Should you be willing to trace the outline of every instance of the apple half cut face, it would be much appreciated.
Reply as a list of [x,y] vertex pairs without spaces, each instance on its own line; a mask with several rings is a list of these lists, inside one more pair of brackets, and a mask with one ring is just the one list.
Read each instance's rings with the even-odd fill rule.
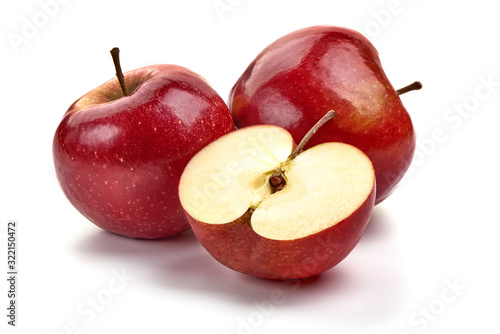
[[310,277],[330,269],[344,259],[358,242],[369,220],[375,199],[375,177],[372,163],[363,152],[351,145],[340,143],[325,143],[310,148],[291,158],[295,144],[289,132],[282,128],[270,125],[257,125],[240,129],[224,135],[201,150],[188,163],[180,179],[179,190],[180,201],[196,236],[202,244],[219,262],[234,270],[259,277],[282,279]]

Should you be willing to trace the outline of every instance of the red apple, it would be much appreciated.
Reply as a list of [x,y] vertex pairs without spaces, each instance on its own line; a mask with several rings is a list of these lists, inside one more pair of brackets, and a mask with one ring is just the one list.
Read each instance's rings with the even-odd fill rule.
[[280,127],[269,125],[257,125],[236,130],[221,137],[198,152],[187,165],[181,177],[179,188],[180,201],[196,236],[203,246],[222,264],[237,271],[259,277],[277,279],[305,278],[319,274],[333,267],[345,258],[358,242],[368,222],[375,200],[375,175],[371,161],[363,152],[353,146],[342,143],[324,143],[301,152],[301,144],[294,150],[294,141],[290,133]]
[[396,185],[402,178],[410,165],[415,149],[415,135],[411,120],[399,97],[383,71],[377,50],[363,35],[350,29],[328,26],[315,26],[293,32],[279,39],[264,49],[248,67],[233,87],[229,99],[229,105],[237,128],[258,124],[273,124],[287,129],[296,141],[300,140],[311,126],[330,109],[336,110],[336,118],[319,130],[309,143],[309,147],[326,142],[344,142],[360,148],[373,162],[377,181],[376,204],[388,197]]
[[125,97],[117,79],[112,79],[84,95],[69,107],[55,133],[53,144],[53,156],[57,177],[64,193],[76,209],[96,225],[108,231],[133,238],[163,238],[175,235],[190,228],[181,208],[177,192],[180,175],[191,157],[206,145],[222,135],[234,129],[234,124],[226,104],[204,79],[188,69],[173,65],[154,65],[124,73],[124,82],[129,94]]

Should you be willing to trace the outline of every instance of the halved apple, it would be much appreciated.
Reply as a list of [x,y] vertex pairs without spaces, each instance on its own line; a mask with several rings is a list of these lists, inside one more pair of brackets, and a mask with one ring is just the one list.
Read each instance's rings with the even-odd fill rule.
[[295,144],[289,132],[282,128],[271,125],[257,125],[240,129],[224,135],[201,150],[190,160],[180,179],[179,191],[180,201],[196,237],[214,258],[226,266],[240,272],[260,277],[278,279],[304,278],[319,274],[333,267],[345,258],[358,242],[369,220],[375,199],[375,175],[371,161],[363,152],[351,145],[340,143],[324,143],[301,152],[294,151]]

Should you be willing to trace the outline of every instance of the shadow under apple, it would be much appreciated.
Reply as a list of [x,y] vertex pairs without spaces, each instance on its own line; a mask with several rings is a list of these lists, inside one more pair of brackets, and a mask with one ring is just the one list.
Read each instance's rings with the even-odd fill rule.
[[328,291],[332,292],[337,288],[342,289],[345,273],[335,268],[321,275],[299,280],[273,280],[258,278],[236,272],[227,268],[215,260],[201,245],[197,240],[191,230],[171,238],[159,240],[151,240],[131,239],[100,230],[83,239],[75,247],[75,251],[78,256],[95,259],[96,261],[117,262],[128,267],[139,268],[134,271],[140,272],[141,278],[159,286],[168,286],[176,289],[199,290],[219,295],[223,294],[228,300],[244,303],[251,303],[257,300],[269,299],[272,290],[280,290],[284,295],[293,294],[295,298],[289,298],[290,301],[295,300],[321,298]]
[[383,205],[378,205],[373,208],[372,214],[366,228],[360,241],[361,243],[363,242],[372,241],[387,237],[390,232],[392,221],[390,213]]
[[[357,277],[363,270],[359,266],[359,261],[348,256],[343,262],[323,274],[306,279],[296,280],[274,280],[258,278],[236,272],[227,268],[215,260],[198,241],[191,230],[170,238],[158,240],[131,239],[101,230],[98,230],[81,239],[74,249],[76,255],[97,261],[114,262],[140,273],[140,279],[161,289],[168,287],[190,291],[195,290],[244,305],[250,305],[258,301],[269,300],[274,292],[285,297],[286,301],[281,307],[290,307],[306,303],[338,303],[338,298],[342,299],[350,293],[360,295],[356,291],[370,290],[372,294],[387,296],[376,286],[359,286],[370,282]],[[382,208],[375,208],[367,229],[358,247],[371,249],[376,244],[380,243],[389,228],[387,211]],[[380,273],[366,273],[362,275],[380,275]],[[366,267],[374,270],[374,265]],[[356,247],[352,256],[356,256]],[[361,306],[353,305],[354,309]],[[357,251],[363,253],[363,248]]]

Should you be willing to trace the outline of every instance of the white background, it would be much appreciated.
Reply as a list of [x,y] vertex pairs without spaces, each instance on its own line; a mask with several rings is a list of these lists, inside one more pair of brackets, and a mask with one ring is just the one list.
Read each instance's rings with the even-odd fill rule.
[[[499,204],[498,145],[500,138],[500,52],[498,11],[491,0],[462,1],[400,0],[352,1],[220,0],[231,9],[218,14],[213,0],[171,1],[24,0],[3,2],[0,6],[1,44],[0,58],[1,148],[0,177],[1,267],[6,276],[6,226],[9,219],[19,220],[18,243],[19,276],[18,295],[18,328],[7,326],[7,281],[3,278],[0,285],[1,331],[25,333],[306,333],[497,333],[500,295],[498,266],[500,223],[497,213]],[[367,231],[354,251],[337,267],[319,276],[296,285],[253,278],[228,270],[211,258],[190,232],[168,240],[154,241],[133,240],[103,232],[85,219],[67,201],[57,183],[52,162],[51,138],[66,109],[78,97],[114,76],[109,49],[120,46],[124,71],[156,63],[172,63],[187,67],[206,77],[226,101],[230,88],[258,52],[280,36],[297,29],[318,24],[347,26],[363,33],[376,45],[386,72],[396,89],[419,79],[425,87],[402,98],[413,119],[419,144],[412,168],[394,194],[375,209]],[[38,25],[37,29],[26,32],[26,21]],[[96,298],[99,311],[92,311],[91,300]],[[22,44],[12,43],[13,36],[24,39]],[[115,280],[117,274],[125,275],[123,283]],[[59,5],[48,8],[42,4],[49,2]]]

